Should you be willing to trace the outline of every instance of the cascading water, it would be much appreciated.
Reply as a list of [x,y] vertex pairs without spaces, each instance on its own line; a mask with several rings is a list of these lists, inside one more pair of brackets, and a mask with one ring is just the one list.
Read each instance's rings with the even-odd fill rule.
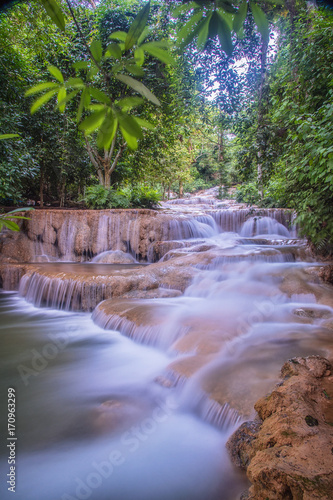
[[[58,244],[59,260],[71,256],[78,260],[95,260],[88,264],[45,264],[29,269],[21,279],[21,292],[26,301],[13,293],[0,295],[0,309],[3,319],[0,329],[3,338],[1,389],[5,392],[10,385],[16,388],[18,403],[18,474],[16,498],[20,500],[111,500],[236,500],[247,485],[246,477],[231,466],[224,446],[228,436],[243,420],[252,416],[254,402],[274,387],[282,363],[290,357],[312,354],[331,356],[333,352],[332,330],[333,308],[332,289],[318,282],[315,263],[304,260],[305,250],[288,231],[289,215],[277,210],[250,219],[249,210],[218,210],[205,197],[202,202],[210,208],[198,211],[198,201],[187,204],[186,213],[180,213],[181,203],[171,218],[169,208],[150,219],[144,214],[125,211],[123,216],[103,210],[98,223],[84,213],[75,228],[56,215],[50,218],[54,232],[45,226],[37,239],[44,244]],[[54,308],[82,309],[89,310],[98,304],[93,314],[61,311]],[[132,260],[135,256],[153,261],[161,260],[146,267]],[[178,295],[161,299],[159,294],[178,287]],[[190,268],[192,277],[183,286],[181,279]],[[62,248],[58,240],[60,233],[71,248]],[[7,470],[6,453],[0,464]],[[25,270],[14,268],[19,278]],[[144,298],[135,296],[139,293],[152,293]],[[41,231],[32,224],[31,233]],[[6,487],[1,498],[7,498]],[[115,298],[121,284],[121,294]]]

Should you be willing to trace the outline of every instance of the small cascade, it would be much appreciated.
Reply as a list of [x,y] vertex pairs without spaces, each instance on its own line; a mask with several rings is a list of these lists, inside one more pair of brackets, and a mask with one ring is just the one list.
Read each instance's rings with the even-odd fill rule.
[[[104,329],[117,331],[141,344],[150,345],[161,349],[166,350],[173,345],[175,341],[182,337],[188,332],[188,328],[179,324],[177,325],[173,322],[169,324],[163,321],[163,317],[166,313],[162,313],[162,320],[158,325],[154,319],[150,325],[149,323],[151,319],[148,315],[148,324],[133,320],[126,317],[127,310],[120,314],[113,314],[105,310],[102,302],[94,311],[92,317],[94,322]],[[149,304],[148,299],[145,303]]]
[[171,221],[169,225],[170,229],[170,236],[168,239],[174,240],[178,240],[196,238],[208,238],[213,236],[217,234],[217,228],[209,218],[208,219],[204,217],[202,219],[210,222],[209,223],[203,222],[194,218],[190,218],[183,216],[185,217],[179,217]]
[[20,281],[19,292],[27,301],[33,304],[37,307],[48,307],[65,310],[81,311],[79,310],[91,311],[102,301],[112,296],[112,292],[110,287],[103,283],[85,283],[84,280],[79,280],[70,278],[53,276],[45,276],[36,272],[31,274],[25,274]]
[[242,228],[240,232],[240,236],[245,237],[250,237],[268,235],[270,236],[275,235],[285,238],[291,238],[291,235],[287,228],[276,220],[267,216],[263,217],[259,216],[257,217],[252,217],[244,223]]
[[93,263],[116,264],[133,264],[137,262],[133,256],[120,250],[109,250],[98,254],[90,261]]

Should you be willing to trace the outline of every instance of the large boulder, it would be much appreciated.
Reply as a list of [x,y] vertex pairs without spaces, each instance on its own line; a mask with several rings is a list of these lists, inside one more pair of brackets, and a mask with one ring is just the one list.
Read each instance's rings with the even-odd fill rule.
[[294,358],[285,363],[281,371],[283,380],[270,395],[259,400],[255,406],[260,421],[244,423],[230,439],[227,446],[234,464],[247,469],[247,473],[252,485],[246,498],[250,500],[285,500],[289,499],[302,500],[331,500],[333,489],[333,427],[333,387],[332,364],[325,358],[318,356],[310,356],[306,358]]

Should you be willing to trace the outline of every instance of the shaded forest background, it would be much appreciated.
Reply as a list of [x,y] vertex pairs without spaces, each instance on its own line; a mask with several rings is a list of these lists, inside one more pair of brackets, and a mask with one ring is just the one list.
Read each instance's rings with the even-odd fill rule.
[[[304,233],[320,251],[331,253],[333,242],[333,16],[331,8],[325,4],[316,5],[300,0],[253,1],[247,9],[247,2],[192,2],[183,6],[180,1],[151,2],[144,29],[131,46],[119,32],[128,33],[146,3],[131,0],[90,2],[57,0],[66,20],[66,30],[59,29],[38,1],[17,2],[0,12],[0,134],[19,134],[0,141],[0,201],[3,206],[35,204],[47,206],[103,208],[139,206],[151,207],[172,194],[181,196],[214,186],[219,186],[219,197],[235,196],[238,201],[265,207],[294,208]],[[51,95],[41,103],[29,89],[48,82],[53,84],[42,89]],[[195,18],[202,24],[196,31]],[[222,33],[216,20],[226,28]],[[145,86],[139,88],[133,79]]]

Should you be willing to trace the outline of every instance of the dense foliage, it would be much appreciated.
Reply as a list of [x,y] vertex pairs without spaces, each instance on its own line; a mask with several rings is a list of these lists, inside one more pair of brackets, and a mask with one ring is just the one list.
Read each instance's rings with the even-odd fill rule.
[[288,207],[296,210],[303,231],[317,247],[330,251],[333,244],[332,200],[333,182],[333,14],[322,2],[318,8],[302,0],[252,0],[140,2],[135,0],[88,2],[61,0],[29,0],[0,13],[0,183],[0,198],[5,205],[30,202],[75,206],[77,202],[95,208],[153,207],[173,192],[182,197],[185,193],[219,185],[222,198],[230,185],[238,185],[236,199],[241,202],[268,207]]

